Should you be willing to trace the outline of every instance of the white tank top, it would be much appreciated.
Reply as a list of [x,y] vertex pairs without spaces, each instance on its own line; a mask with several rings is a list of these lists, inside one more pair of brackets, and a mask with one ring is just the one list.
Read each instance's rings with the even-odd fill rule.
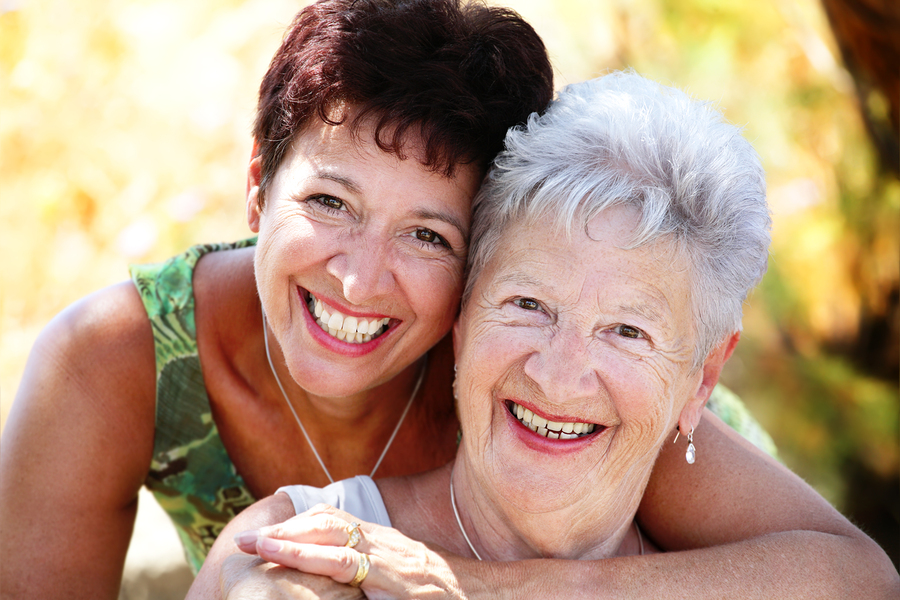
[[391,523],[381,495],[372,479],[367,476],[360,475],[353,478],[339,481],[322,488],[302,485],[280,487],[276,493],[286,493],[292,501],[296,514],[307,511],[317,504],[324,503],[344,511],[364,521],[390,527]]

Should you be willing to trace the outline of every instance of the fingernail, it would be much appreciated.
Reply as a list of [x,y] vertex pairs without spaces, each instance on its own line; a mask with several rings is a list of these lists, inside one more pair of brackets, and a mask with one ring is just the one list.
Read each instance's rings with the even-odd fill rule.
[[259,536],[257,530],[250,530],[239,533],[234,536],[234,540],[237,545],[242,546],[246,546],[255,545],[257,540]]
[[278,540],[270,538],[261,538],[259,542],[259,547],[263,550],[269,552],[279,552],[282,547],[282,542]]

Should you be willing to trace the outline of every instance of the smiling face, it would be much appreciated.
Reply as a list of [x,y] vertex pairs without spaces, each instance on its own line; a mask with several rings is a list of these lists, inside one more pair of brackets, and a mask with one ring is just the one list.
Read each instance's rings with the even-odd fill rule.
[[430,171],[416,159],[415,145],[409,145],[407,161],[377,149],[369,129],[361,128],[359,138],[352,137],[346,126],[330,126],[318,121],[298,135],[267,192],[264,210],[258,208],[259,159],[251,164],[248,218],[252,230],[259,233],[255,262],[258,289],[270,327],[283,352],[293,379],[311,394],[332,397],[356,395],[391,379],[421,356],[448,332],[457,311],[466,256],[471,202],[482,175],[476,168],[461,165],[452,179]]
[[458,366],[459,411],[464,435],[462,456],[480,488],[489,490],[494,504],[531,514],[570,511],[572,535],[578,537],[579,524],[586,527],[588,538],[556,541],[560,544],[588,545],[631,522],[661,443],[672,433],[684,410],[698,412],[708,395],[705,369],[691,369],[694,334],[690,301],[690,269],[668,241],[629,250],[621,249],[638,218],[632,209],[617,207],[602,212],[583,229],[574,228],[570,239],[549,225],[511,225],[502,236],[501,243],[481,275],[454,331]]

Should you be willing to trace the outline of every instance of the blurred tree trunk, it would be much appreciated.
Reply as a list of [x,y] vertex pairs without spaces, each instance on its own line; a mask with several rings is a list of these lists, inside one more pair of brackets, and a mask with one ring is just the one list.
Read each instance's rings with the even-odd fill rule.
[[855,81],[861,109],[867,127],[879,154],[882,168],[900,177],[900,152],[898,148],[898,132],[900,128],[900,2],[896,0],[821,0],[827,15],[846,67]]

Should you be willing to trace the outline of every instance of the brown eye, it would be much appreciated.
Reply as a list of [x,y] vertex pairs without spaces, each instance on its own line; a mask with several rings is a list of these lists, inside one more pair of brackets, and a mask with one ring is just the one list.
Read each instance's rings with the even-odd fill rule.
[[425,242],[434,243],[438,237],[436,233],[430,230],[426,229],[417,229],[416,234],[417,239]]
[[328,196],[319,196],[314,199],[327,208],[335,210],[344,210],[344,202],[336,198]]
[[621,325],[616,328],[617,333],[624,337],[635,339],[640,338],[645,336],[642,331],[634,327],[626,325]]
[[450,246],[438,233],[426,228],[418,228],[415,233],[416,239],[427,244]]
[[539,305],[537,301],[533,299],[529,298],[520,298],[515,300],[515,304],[520,308],[527,310],[539,310]]

